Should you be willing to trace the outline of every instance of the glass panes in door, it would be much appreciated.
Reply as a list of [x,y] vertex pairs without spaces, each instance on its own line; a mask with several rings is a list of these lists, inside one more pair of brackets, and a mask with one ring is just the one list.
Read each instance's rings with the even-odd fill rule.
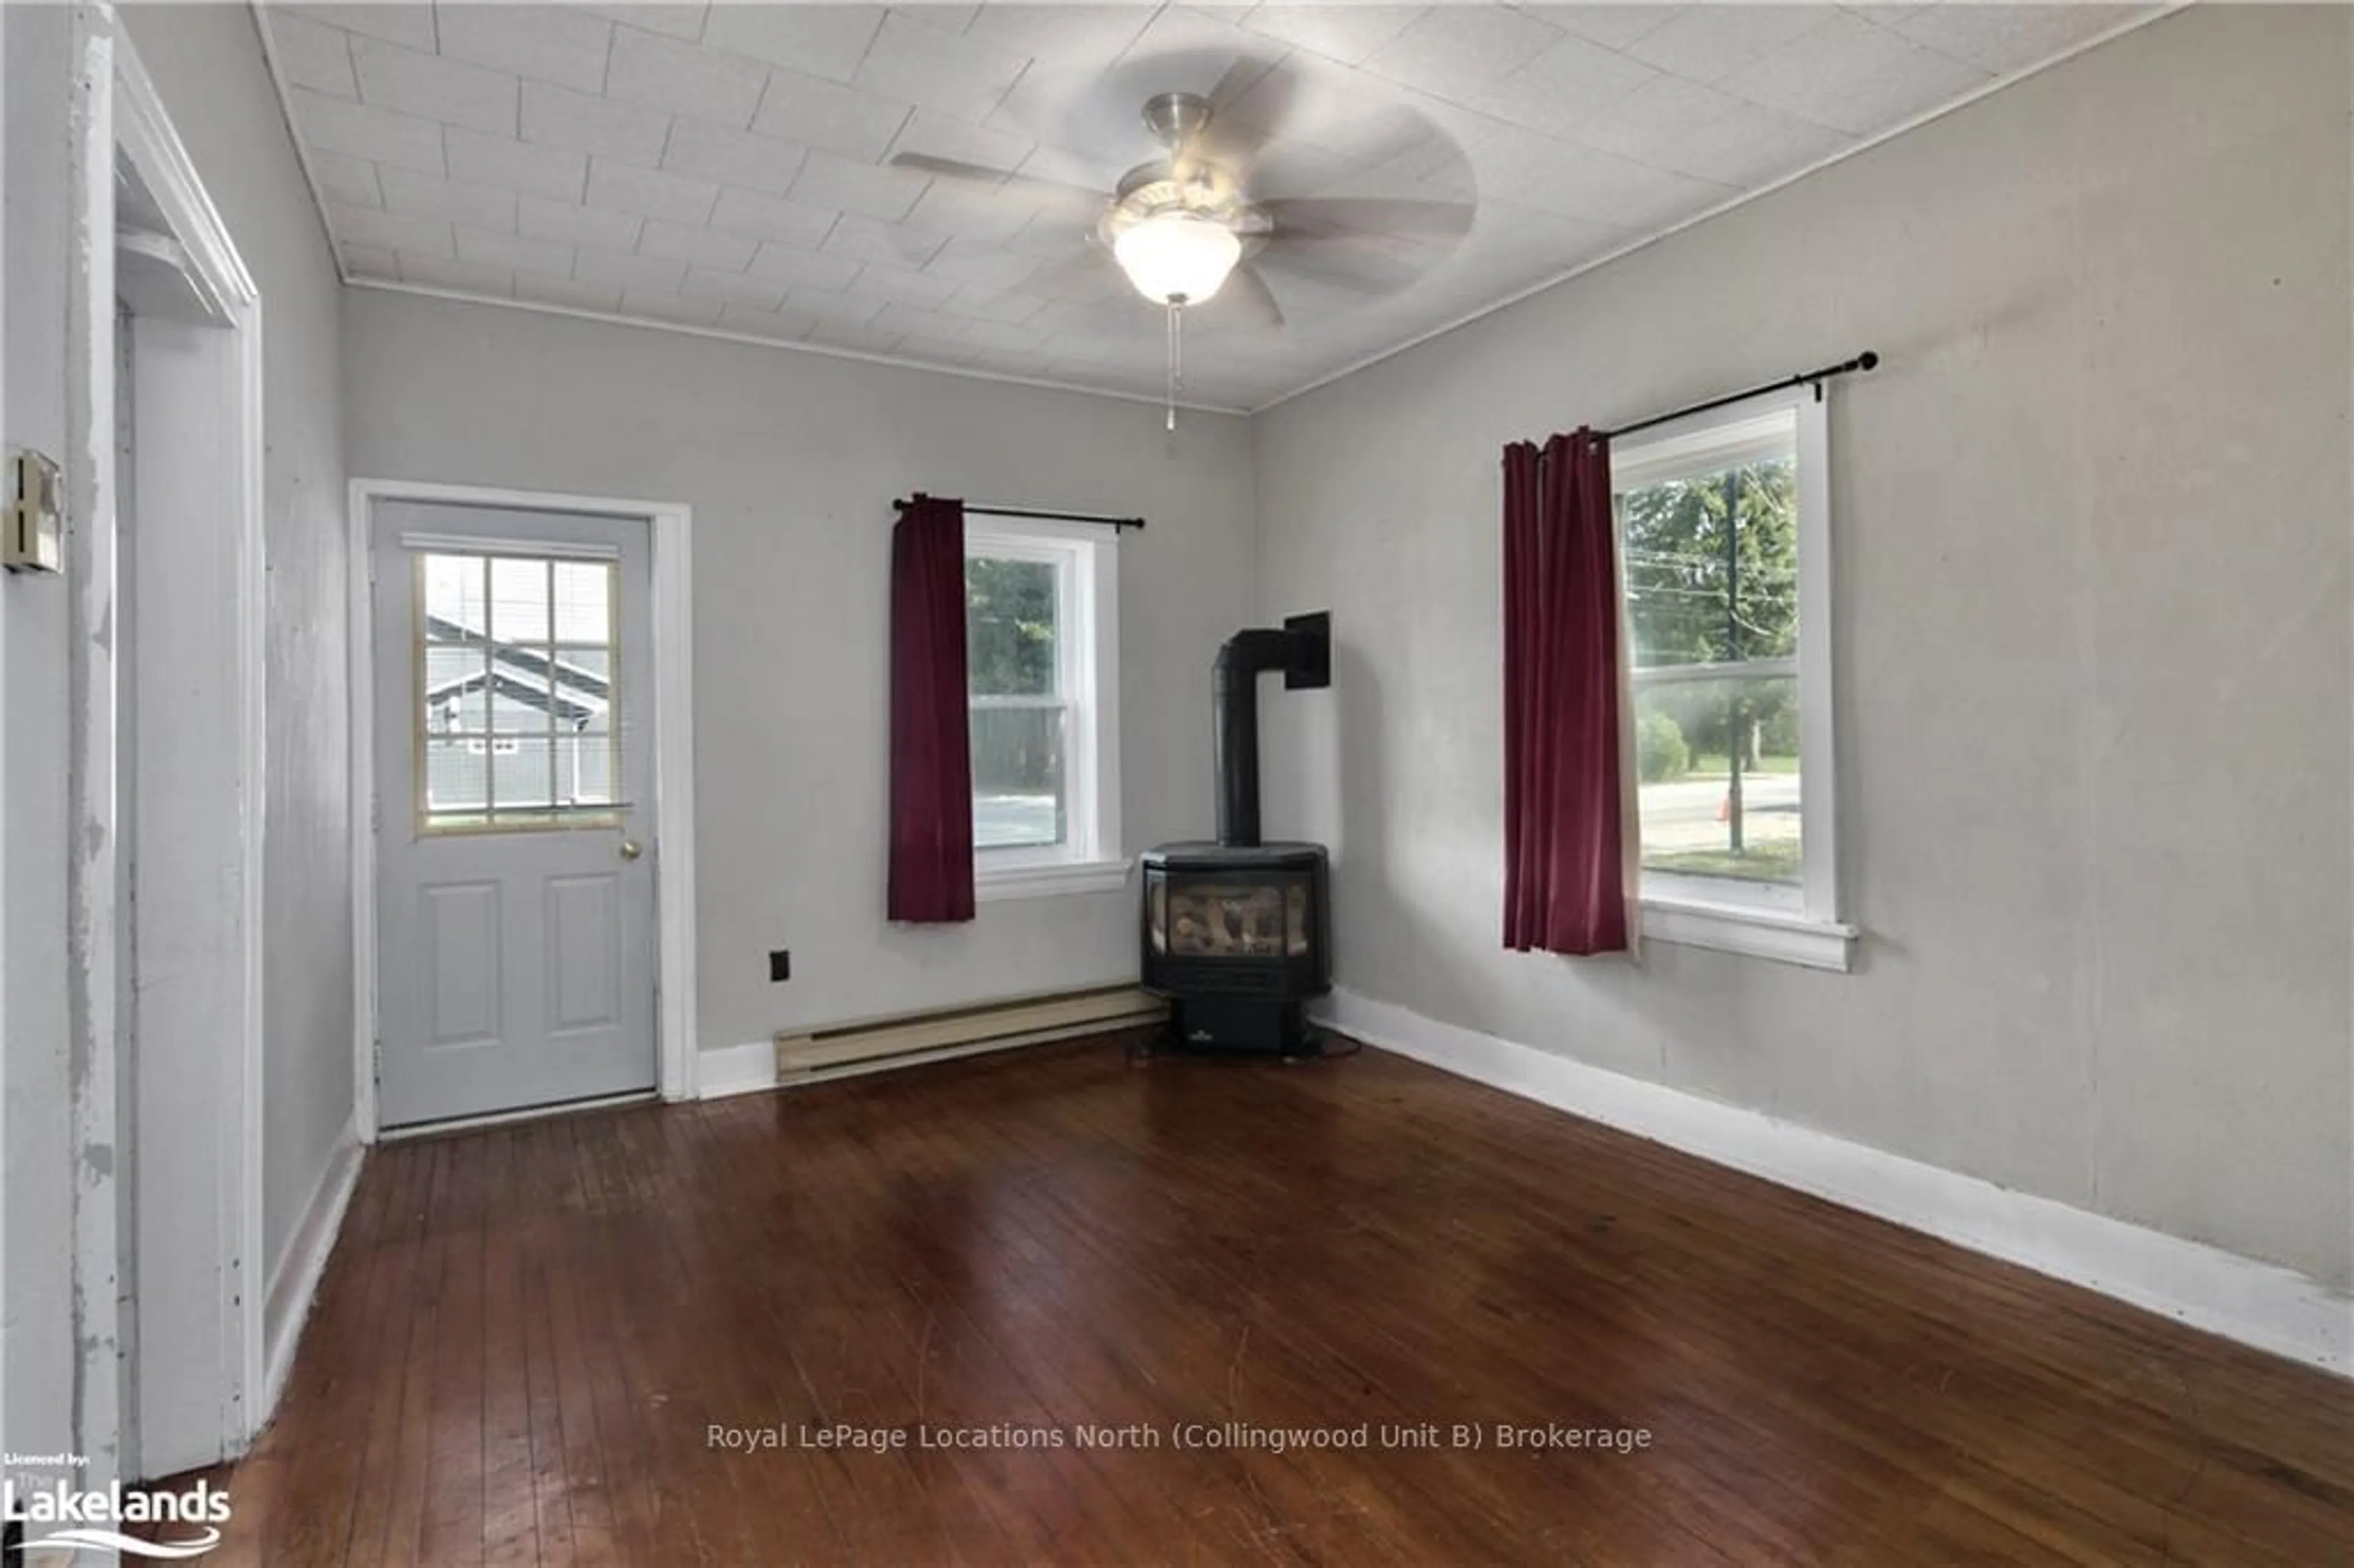
[[621,738],[612,718],[621,671],[616,618],[618,562],[513,555],[418,552],[415,556],[418,828],[423,833],[618,824]]

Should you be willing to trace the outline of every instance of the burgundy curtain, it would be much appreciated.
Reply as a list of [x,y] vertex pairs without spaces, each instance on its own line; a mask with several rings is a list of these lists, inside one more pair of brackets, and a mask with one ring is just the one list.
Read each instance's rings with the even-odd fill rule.
[[892,561],[890,857],[886,914],[892,921],[965,922],[974,917],[974,855],[968,706],[962,501],[917,494],[895,525]]
[[1582,955],[1625,950],[1628,944],[1623,857],[1618,590],[1606,440],[1582,429],[1572,436],[1555,436],[1542,449],[1517,442],[1504,451],[1505,702],[1505,947]]

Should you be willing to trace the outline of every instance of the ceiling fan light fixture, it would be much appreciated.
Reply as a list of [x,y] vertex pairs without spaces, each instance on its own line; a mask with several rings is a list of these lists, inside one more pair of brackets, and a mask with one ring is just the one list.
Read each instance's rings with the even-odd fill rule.
[[1125,228],[1113,241],[1113,254],[1129,280],[1145,298],[1157,304],[1199,305],[1214,297],[1241,258],[1241,241],[1229,227],[1213,219],[1184,212],[1166,212],[1150,216]]

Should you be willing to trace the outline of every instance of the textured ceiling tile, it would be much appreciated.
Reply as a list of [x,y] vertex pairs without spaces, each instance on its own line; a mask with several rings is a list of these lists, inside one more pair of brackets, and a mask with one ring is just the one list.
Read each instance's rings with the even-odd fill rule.
[[518,299],[576,310],[610,313],[622,307],[624,291],[609,285],[582,282],[568,277],[518,270],[514,279],[514,295]]
[[750,60],[624,26],[615,30],[605,93],[619,100],[738,127],[748,126],[768,81],[768,67]]
[[1151,8],[1139,5],[1084,5],[1023,4],[984,6],[963,30],[966,37],[1013,55],[1066,66],[1092,67],[1122,52],[1142,31],[1153,16]]
[[1914,41],[1990,70],[2008,71],[2036,64],[2104,31],[2150,13],[2152,6],[2093,4],[2048,5],[1946,4],[1909,7],[1891,24]]
[[1565,35],[1549,24],[1501,7],[1479,5],[1438,5],[1367,58],[1367,68],[1379,75],[1459,101],[1473,101],[1491,83],[1558,42]]
[[805,337],[816,323],[813,319],[797,313],[755,311],[731,304],[723,308],[718,324],[720,329],[785,342],[797,342]]
[[1044,297],[1015,289],[993,290],[976,284],[969,284],[945,307],[981,320],[1025,325],[1050,302]]
[[398,260],[401,281],[415,285],[464,293],[504,297],[512,295],[513,276],[506,269],[461,260],[401,253]]
[[824,255],[774,242],[764,242],[748,271],[754,277],[784,288],[806,287],[838,291],[847,288],[862,267],[855,260],[837,255]]
[[662,164],[664,170],[699,179],[737,186],[779,196],[790,191],[807,152],[801,147],[696,120],[682,119],[675,123]]
[[359,91],[349,48],[350,35],[343,30],[271,7],[261,12],[282,74],[288,85],[303,87],[346,100],[356,100]]
[[751,128],[759,134],[864,161],[879,159],[913,111],[908,104],[848,87],[814,75],[780,67],[774,69]]
[[371,161],[313,149],[310,156],[310,168],[323,198],[359,207],[382,207],[383,200],[376,164]]
[[1582,105],[1555,120],[1557,133],[1577,143],[1640,161],[1658,163],[1654,152],[1681,143],[1696,131],[1744,106],[1745,101],[1723,91],[1670,74],[1659,73],[1628,95],[1599,104]]
[[445,150],[451,179],[562,201],[578,201],[583,195],[588,160],[584,154],[569,149],[451,127],[445,133]]
[[720,186],[715,182],[666,172],[650,170],[600,157],[591,157],[586,197],[587,206],[683,223],[703,224],[715,207]]
[[1660,166],[1733,186],[1753,187],[1810,165],[1852,143],[1846,134],[1744,101],[1727,113],[1691,129],[1670,143],[1654,149],[1648,159]]
[[455,254],[451,224],[446,220],[389,214],[375,210],[330,205],[327,210],[328,224],[336,239],[360,245],[378,246],[408,254],[451,257]]
[[[1875,89],[1874,78],[1901,65],[1907,56],[1927,54],[1903,36],[1857,16],[1841,15],[1721,79],[1724,90],[1750,101],[1807,119],[1849,130],[1858,129],[1857,120]],[[1968,79],[1983,79],[1985,72],[1935,57]]]
[[1780,106],[1804,118],[1860,135],[1898,124],[1927,111],[1947,105],[1986,86],[1994,78],[1986,69],[1926,48],[1917,48],[1868,73],[1843,80],[1825,80],[1814,93]]
[[1168,88],[1207,92],[1235,59],[1241,58],[1261,65],[1273,65],[1287,50],[1264,35],[1251,33],[1235,25],[1248,9],[1237,7],[1232,15],[1220,15],[1218,8],[1172,4],[1161,8],[1119,58],[1124,66],[1141,62],[1186,60],[1204,73],[1193,79],[1169,81]]
[[689,269],[677,291],[684,297],[695,300],[765,311],[774,311],[784,300],[788,285],[775,280],[730,270]]
[[517,127],[519,84],[516,77],[361,37],[351,46],[364,102],[414,116],[509,134]]
[[844,213],[820,247],[823,252],[863,261],[878,261],[896,266],[921,267],[946,243],[946,235]]
[[1038,268],[1039,259],[1006,250],[1000,246],[955,238],[926,264],[927,272],[956,282],[968,291],[984,294],[1009,289],[1029,278]]
[[804,206],[832,209],[892,222],[905,217],[928,184],[927,177],[913,172],[857,163],[822,153],[811,153],[790,194]]
[[863,323],[821,321],[812,329],[807,341],[844,351],[872,355],[889,355],[896,350],[899,340],[896,334],[876,330]]
[[1646,63],[1702,83],[1711,83],[1751,63],[1767,52],[1833,20],[1839,15],[1832,6],[1808,5],[1693,5],[1628,46],[1628,53]]
[[1020,198],[946,180],[936,180],[907,214],[910,225],[984,242],[1003,242],[1023,230],[1036,214],[1037,207]]
[[758,249],[757,239],[703,228],[693,228],[655,220],[648,221],[637,249],[644,255],[680,260],[710,269],[740,270],[748,265]]
[[647,166],[658,164],[670,132],[673,117],[663,111],[573,91],[539,81],[526,80],[522,84],[521,123],[523,140],[605,155]]
[[1559,133],[1560,127],[1588,115],[1600,112],[1655,79],[1661,74],[1652,68],[1583,38],[1567,36],[1492,85],[1481,97],[1481,108],[1519,123]]
[[340,264],[346,276],[393,281],[398,277],[397,254],[387,247],[350,242],[339,242],[335,248]]
[[379,175],[386,211],[408,217],[439,218],[489,231],[513,230],[515,226],[516,197],[513,192],[460,184],[404,170],[386,169]]
[[873,325],[878,329],[908,336],[952,343],[965,341],[964,332],[970,323],[962,318],[907,304],[888,303],[874,319]]
[[1520,6],[1522,12],[1612,48],[1622,49],[1659,29],[1688,7],[1682,5],[1664,4],[1530,5]]
[[887,16],[853,80],[859,88],[977,123],[989,116],[1028,64],[1025,57],[942,31],[896,15]]
[[423,0],[412,0],[409,4],[271,5],[267,8],[270,18],[286,16],[310,19],[368,37],[430,53],[437,48],[433,8]]
[[685,262],[636,254],[582,248],[576,256],[572,276],[580,281],[658,291],[676,291],[687,271]]
[[978,321],[967,327],[966,334],[969,340],[985,347],[1017,353],[1026,353],[1035,348],[1043,340],[1042,334],[1025,326],[1000,322]]
[[606,19],[558,5],[521,5],[460,4],[437,6],[440,51],[444,57],[591,92],[603,90],[613,25]]
[[829,232],[839,215],[834,210],[811,207],[780,198],[735,188],[725,188],[708,222],[714,229],[813,249]]
[[[1152,92],[1224,87],[1221,115],[1204,146],[1244,176],[1253,196],[1477,203],[1460,242],[1396,231],[1363,210],[1311,247],[1275,247],[1257,260],[1289,322],[1270,334],[1224,299],[1202,307],[1187,331],[1190,397],[1251,406],[1452,323],[1957,98],[2127,18],[2126,10],[1972,5],[1349,5],[1065,6],[608,5],[469,11],[426,6],[283,7],[265,10],[286,101],[348,276],[414,280],[480,297],[511,274],[517,298],[663,324],[709,324],[733,307],[734,327],[865,353],[1156,393],[1162,324],[1091,237],[1108,192],[1129,167],[1161,158],[1138,111]],[[1023,180],[966,179],[889,165],[903,152],[1017,172]]]
[[456,254],[462,260],[505,267],[517,272],[531,272],[568,278],[574,262],[574,247],[567,242],[469,228],[461,225],[455,229]]
[[287,94],[309,147],[425,173],[443,174],[442,128],[438,122],[332,98],[301,88],[292,88]]
[[788,306],[821,320],[844,323],[862,323],[869,322],[890,302],[883,296],[847,294],[821,290],[802,288],[791,290],[787,296]]
[[716,324],[722,308],[721,302],[690,299],[681,295],[647,291],[624,291],[619,308],[622,314],[685,325],[710,326]]
[[961,285],[951,280],[934,277],[918,270],[878,260],[866,264],[846,291],[852,296],[934,307],[943,305],[958,292]]
[[716,6],[705,25],[704,42],[710,46],[840,81],[848,81],[862,62],[885,17],[881,6],[824,5],[763,5],[724,4]]
[[1428,6],[1408,5],[1310,4],[1307,5],[1263,5],[1248,12],[1241,26],[1342,63],[1358,64],[1427,12]]
[[642,4],[583,5],[579,8],[632,26],[691,42],[702,39],[710,5],[704,4],[650,3]]
[[517,228],[521,235],[574,245],[585,245],[610,250],[634,249],[642,228],[642,219],[636,215],[606,208],[595,208],[525,196],[518,199]]

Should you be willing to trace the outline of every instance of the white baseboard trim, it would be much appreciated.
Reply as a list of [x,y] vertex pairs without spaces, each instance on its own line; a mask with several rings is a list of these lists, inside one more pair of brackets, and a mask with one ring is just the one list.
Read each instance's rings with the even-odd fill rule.
[[290,1374],[300,1337],[356,1185],[365,1152],[353,1124],[345,1125],[283,1253],[271,1271],[264,1308],[264,1389],[251,1428],[258,1434],[271,1417]]
[[1347,1035],[1458,1075],[2077,1285],[2247,1345],[2345,1376],[2354,1376],[2354,1298],[2289,1269],[2019,1192],[1784,1121],[1424,1016],[1338,988],[1318,1010],[1319,1021]]
[[699,1056],[696,1077],[698,1098],[716,1099],[777,1088],[776,1046],[772,1040],[763,1040],[704,1051]]

